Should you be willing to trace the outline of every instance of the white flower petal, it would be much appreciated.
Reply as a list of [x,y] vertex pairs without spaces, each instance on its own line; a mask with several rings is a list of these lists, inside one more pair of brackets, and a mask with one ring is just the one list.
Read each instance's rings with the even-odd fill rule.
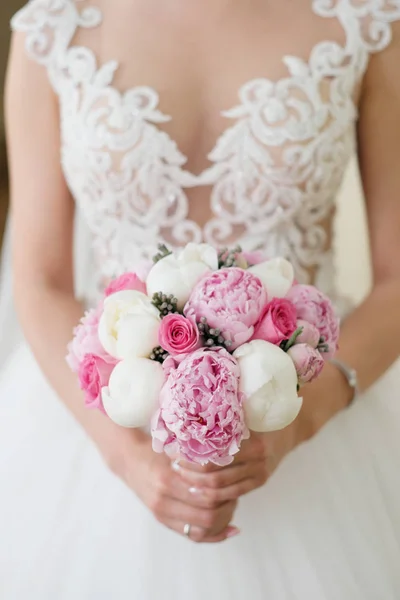
[[215,248],[208,244],[201,244],[189,243],[181,252],[179,256],[179,262],[182,264],[187,264],[193,262],[200,262],[205,264],[210,270],[214,271],[218,269],[218,254]]
[[294,272],[292,264],[284,258],[276,258],[253,266],[249,268],[249,271],[258,277],[262,282],[267,292],[269,301],[275,298],[281,298],[285,297],[293,285],[294,277]]
[[250,402],[245,403],[245,408],[246,422],[250,430],[257,432],[270,432],[284,429],[294,421],[298,415],[302,406],[302,398],[292,392],[290,401],[287,393],[280,391],[276,388],[274,380],[271,380],[253,394]]
[[105,350],[112,356],[119,359],[131,356],[149,356],[158,337],[158,331],[161,321],[159,313],[146,295],[140,292],[130,290],[118,292],[106,298],[102,315],[99,322],[98,332],[100,341]]
[[118,358],[124,359],[132,357],[149,357],[155,347],[158,346],[158,333],[160,325],[160,320],[145,314],[127,315],[127,316],[121,320],[118,338],[116,346],[117,350]]
[[247,425],[252,431],[265,432],[281,429],[289,425],[297,416],[301,407],[302,401],[297,394],[297,375],[293,362],[289,356],[277,346],[261,340],[255,340],[242,346],[235,351],[234,356],[238,361],[241,373],[240,382],[240,389],[247,397],[244,405]]
[[146,280],[147,292],[150,298],[157,292],[169,293],[172,286],[177,284],[177,279],[179,282],[179,266],[176,258],[174,255],[170,255],[154,264],[149,273]]
[[204,275],[211,272],[210,268],[204,263],[197,261],[190,263],[186,264],[181,267],[181,272],[184,283],[189,293],[187,300],[195,286]]
[[263,421],[264,426],[261,432],[269,432],[281,430],[289,426],[298,416],[302,407],[303,402],[303,398],[295,394],[289,403],[287,397],[275,400],[271,405]]
[[103,404],[106,412],[111,419],[120,426],[132,428],[147,427],[158,405],[159,395],[165,380],[162,366],[157,362],[142,358],[133,358],[118,363],[111,375],[108,387],[103,388],[102,393]]
[[148,275],[146,283],[149,296],[152,297],[154,293],[161,292],[167,295],[172,295],[178,299],[178,308],[183,309],[194,287],[202,276],[209,271],[218,269],[218,256],[216,250],[207,244],[196,244],[190,243],[177,255],[170,255],[164,258],[155,264]]

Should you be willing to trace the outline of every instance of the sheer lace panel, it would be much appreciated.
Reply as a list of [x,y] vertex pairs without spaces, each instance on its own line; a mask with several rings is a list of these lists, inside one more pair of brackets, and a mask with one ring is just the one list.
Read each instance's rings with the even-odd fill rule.
[[[285,255],[294,263],[299,280],[308,281],[316,275],[318,284],[330,293],[333,278],[330,236],[330,224],[335,200],[348,160],[354,149],[354,124],[357,117],[356,90],[368,63],[369,53],[383,49],[391,39],[390,22],[400,18],[400,0],[315,0],[311,3],[314,15],[335,20],[343,29],[345,41],[321,41],[312,48],[308,61],[296,56],[283,56],[284,76],[277,80],[253,79],[240,88],[238,105],[222,113],[230,124],[208,156],[211,166],[197,176],[185,169],[186,159],[170,136],[159,128],[171,118],[160,111],[158,93],[150,87],[133,87],[123,94],[113,85],[118,62],[110,61],[99,66],[93,51],[87,47],[70,44],[78,28],[99,26],[103,15],[93,6],[84,8],[84,2],[68,0],[33,0],[13,18],[13,28],[27,32],[26,45],[31,56],[48,66],[52,82],[60,98],[63,166],[68,183],[86,218],[92,232],[101,276],[109,277],[133,267],[137,261],[152,256],[157,243],[164,242],[177,247],[189,241],[206,241],[218,247],[234,241],[249,249],[262,249],[269,255]],[[204,225],[190,217],[189,189],[210,188],[210,217]]]

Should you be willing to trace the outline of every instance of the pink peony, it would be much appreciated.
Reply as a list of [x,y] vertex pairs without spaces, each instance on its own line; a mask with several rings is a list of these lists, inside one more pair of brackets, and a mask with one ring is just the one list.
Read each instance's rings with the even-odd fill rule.
[[146,284],[139,278],[137,274],[132,272],[133,273],[126,273],[115,279],[108,286],[105,291],[105,295],[106,297],[117,292],[127,290],[138,291],[146,294]]
[[289,339],[296,330],[297,326],[296,310],[294,306],[289,300],[282,298],[275,298],[268,303],[263,312],[259,323],[256,329],[252,339],[260,339],[278,345],[284,340]]
[[297,322],[297,329],[302,328],[302,332],[296,339],[296,344],[306,344],[316,349],[319,344],[320,338],[320,333],[318,329],[313,325],[306,321],[299,319]]
[[267,260],[264,253],[261,251],[254,251],[252,252],[242,252],[241,255],[246,261],[249,266],[252,266],[260,264],[266,261]]
[[299,344],[292,347],[288,352],[288,354],[292,359],[294,363],[298,377],[299,383],[301,385],[310,382],[319,376],[324,366],[324,361],[319,351],[306,344]]
[[103,307],[101,303],[97,308],[92,309],[85,313],[79,324],[75,329],[73,339],[68,346],[68,354],[66,358],[68,364],[73,371],[78,373],[81,364],[86,354],[92,354],[101,358],[106,362],[113,362],[114,360],[104,349],[99,340],[98,331],[98,324],[103,311]]
[[199,335],[199,331],[195,323],[189,319],[179,314],[170,314],[163,318],[159,330],[159,343],[162,348],[172,355],[184,354],[194,351],[200,347]]
[[222,335],[231,343],[229,349],[234,350],[249,340],[253,336],[254,326],[258,321],[267,301],[267,295],[264,287],[259,278],[247,271],[237,268],[226,268],[215,272],[203,278],[194,288],[184,310],[185,316],[194,317],[197,323],[204,317],[211,328],[220,330]]
[[105,413],[101,397],[101,392],[102,388],[108,386],[109,380],[112,372],[117,362],[109,363],[98,357],[92,354],[87,354],[81,363],[78,374],[81,388],[85,393],[85,403],[88,408],[96,408]]
[[192,462],[204,465],[210,462],[220,466],[225,466],[233,461],[233,456],[239,451],[242,440],[247,438],[249,433],[244,421],[243,401],[245,396],[239,392],[239,382],[240,370],[237,362],[223,347],[213,350],[202,348],[187,356],[179,364],[170,356],[163,365],[168,376],[160,395],[160,408],[154,418],[152,427],[153,449],[157,452],[165,451],[169,456],[180,456]]
[[333,306],[329,298],[313,286],[305,285],[295,285],[290,290],[287,297],[294,304],[296,308],[298,318],[306,321],[317,328],[324,342],[327,346],[327,351],[322,354],[325,359],[330,358],[334,355],[338,347],[339,331],[339,321],[335,314]]

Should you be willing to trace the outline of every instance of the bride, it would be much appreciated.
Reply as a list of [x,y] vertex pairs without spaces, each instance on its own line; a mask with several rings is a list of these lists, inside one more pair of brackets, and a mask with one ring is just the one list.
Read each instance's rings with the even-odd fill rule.
[[[0,595],[5,600],[213,599],[251,600],[394,600],[400,598],[400,408],[399,397],[400,375],[400,203],[400,77],[400,0],[165,0],[32,0],[13,18],[13,38],[6,97],[11,181],[14,296],[26,342],[11,350],[11,336],[0,341],[6,358],[0,374]],[[245,249],[286,256],[295,264],[298,281],[315,283],[342,305],[333,286],[333,215],[338,187],[356,146],[367,202],[374,271],[374,290],[360,307],[345,314],[337,364],[329,364],[321,378],[306,391],[302,413],[295,423],[283,432],[252,437],[232,466],[219,470],[197,470],[153,453],[146,433],[118,428],[101,414],[86,410],[75,380],[64,360],[74,325],[109,279],[151,256],[160,240],[174,247],[202,239],[218,247],[239,242]]]

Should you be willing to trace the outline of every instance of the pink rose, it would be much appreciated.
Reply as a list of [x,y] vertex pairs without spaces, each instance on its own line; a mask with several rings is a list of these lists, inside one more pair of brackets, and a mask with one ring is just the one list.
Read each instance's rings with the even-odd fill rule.
[[101,358],[106,362],[113,362],[114,360],[104,349],[99,339],[98,332],[98,326],[100,318],[102,314],[103,308],[102,303],[96,308],[92,309],[85,313],[79,324],[74,331],[74,336],[68,347],[68,354],[66,358],[68,364],[73,371],[78,373],[82,361],[87,354],[92,354]]
[[117,292],[127,290],[138,291],[146,294],[146,284],[139,278],[137,274],[132,272],[133,273],[126,273],[115,279],[108,286],[105,291],[105,295],[106,297]]
[[92,354],[87,354],[82,362],[81,362],[78,375],[81,389],[85,392],[85,403],[88,408],[96,408],[105,413],[101,397],[101,392],[102,388],[108,386],[111,374],[117,362],[112,363],[108,363],[99,357]]
[[306,344],[298,344],[289,349],[288,354],[292,359],[294,363],[298,377],[300,385],[310,382],[319,376],[324,366],[324,360],[319,351]]
[[184,312],[189,318],[195,318],[197,323],[204,317],[211,328],[219,329],[226,340],[230,342],[229,350],[234,350],[241,345],[250,340],[254,332],[254,326],[258,321],[267,301],[267,295],[264,287],[259,278],[245,270],[233,267],[222,269],[206,276],[195,286],[185,307]]
[[163,318],[159,330],[159,345],[171,355],[184,354],[194,351],[200,347],[200,337],[198,328],[191,320],[179,314],[170,314]]
[[160,408],[154,418],[152,427],[153,449],[157,452],[165,452],[171,457],[180,456],[192,462],[204,465],[210,462],[220,466],[225,466],[233,461],[233,456],[239,451],[242,440],[247,438],[249,433],[245,424],[243,407],[244,395],[239,392],[239,382],[240,370],[237,362],[223,347],[213,350],[202,348],[184,358],[179,364],[170,356],[163,365],[168,376],[160,395]]
[[325,359],[330,358],[334,355],[338,347],[339,331],[339,321],[335,314],[334,308],[329,298],[313,286],[307,285],[295,285],[290,290],[287,297],[294,304],[296,308],[298,318],[306,321],[317,328],[327,347],[327,351],[322,354]]
[[256,329],[252,339],[260,339],[278,345],[284,340],[289,339],[296,330],[297,326],[296,310],[293,304],[285,298],[275,298],[268,303],[263,312],[259,323]]
[[313,325],[306,321],[299,319],[297,323],[296,329],[302,328],[302,332],[296,339],[296,344],[306,344],[316,349],[319,344],[320,338],[320,334],[318,329]]

